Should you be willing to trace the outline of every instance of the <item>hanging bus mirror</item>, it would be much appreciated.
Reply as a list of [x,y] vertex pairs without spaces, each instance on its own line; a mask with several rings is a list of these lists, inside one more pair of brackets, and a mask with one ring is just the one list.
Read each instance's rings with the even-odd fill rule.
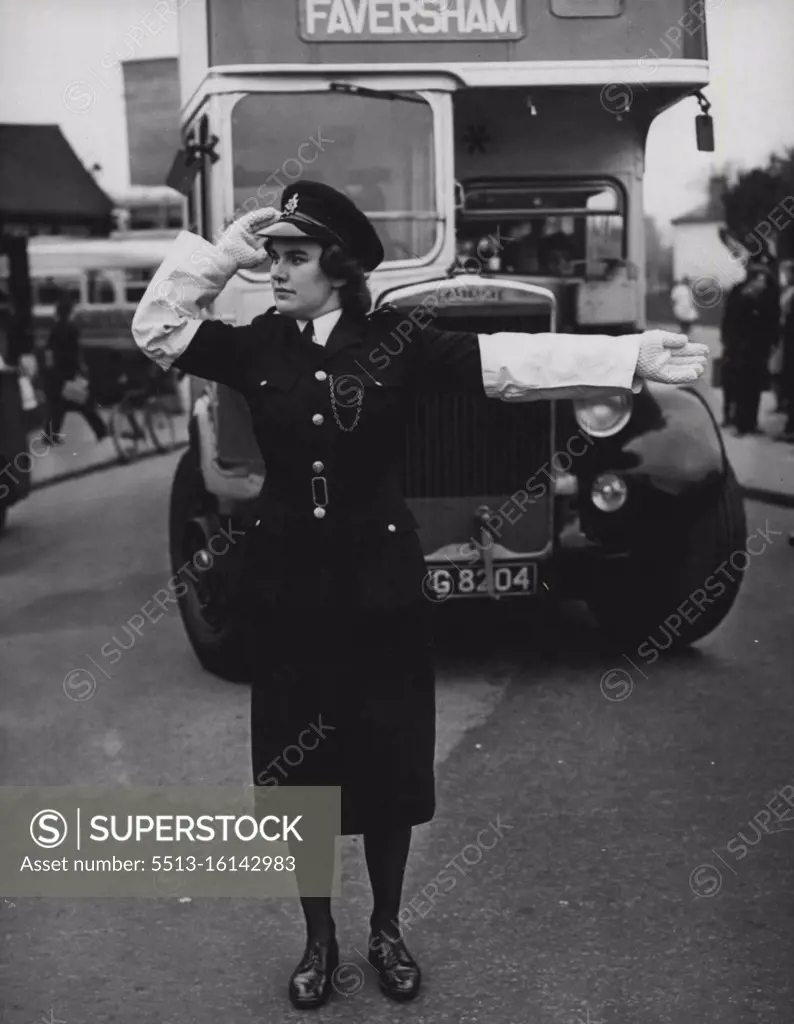
[[197,175],[202,167],[199,160],[191,159],[189,149],[178,149],[164,183],[184,196],[189,195]]
[[166,178],[166,184],[185,196],[189,195],[195,180],[202,167],[201,156],[208,156],[213,164],[217,162],[219,158],[216,149],[219,138],[213,134],[206,143],[196,143],[192,137],[188,138],[184,146],[177,151],[174,160]]
[[697,146],[700,152],[714,152],[715,148],[714,125],[713,120],[709,113],[711,105],[700,90],[696,94],[702,113],[695,118]]

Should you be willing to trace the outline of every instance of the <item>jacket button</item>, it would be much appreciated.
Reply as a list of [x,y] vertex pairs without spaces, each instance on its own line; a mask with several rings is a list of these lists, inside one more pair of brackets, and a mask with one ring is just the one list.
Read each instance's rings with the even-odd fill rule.
[[324,382],[327,378],[327,373],[321,370],[315,371],[315,377],[317,381]]
[[325,509],[321,507],[316,507],[314,510],[314,516],[319,519],[325,518],[326,513]]
[[396,528],[395,524],[391,523],[389,523],[387,527],[388,531],[394,533],[392,532],[396,532]]
[[324,418],[322,414],[317,413],[312,416],[312,421],[314,425],[319,426],[323,424]]
[[324,464],[320,461],[315,461],[312,465],[313,472],[316,474],[322,473],[324,469]]
[[264,379],[260,381],[260,386],[264,386],[267,384],[267,380],[265,379]]
[[257,527],[259,527],[261,523],[261,519],[257,519],[255,525]]

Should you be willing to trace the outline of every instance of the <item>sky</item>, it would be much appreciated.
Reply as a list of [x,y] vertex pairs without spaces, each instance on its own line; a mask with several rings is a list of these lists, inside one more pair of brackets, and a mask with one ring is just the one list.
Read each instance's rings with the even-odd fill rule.
[[[128,186],[127,150],[122,77],[118,61],[177,55],[176,17],[152,15],[155,6],[166,11],[166,4],[143,0],[0,0],[0,76],[0,122],[57,123],[87,167],[99,163],[98,183],[111,192]],[[699,110],[693,98],[662,114],[653,125],[648,140],[645,187],[645,209],[662,224],[699,204],[705,196],[705,183],[711,170],[762,165],[772,152],[794,144],[794,0],[707,0],[712,83],[706,91],[715,121],[716,151],[712,155],[696,151],[694,119]]]

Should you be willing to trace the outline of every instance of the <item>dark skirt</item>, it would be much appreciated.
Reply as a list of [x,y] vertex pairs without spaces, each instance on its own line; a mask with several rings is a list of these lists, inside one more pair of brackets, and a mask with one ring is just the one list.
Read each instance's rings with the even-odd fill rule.
[[431,820],[435,809],[435,675],[429,603],[421,599],[393,608],[355,608],[346,599],[342,564],[323,564],[320,551],[295,567],[295,577],[317,585],[305,587],[307,596],[325,592],[326,599],[301,602],[299,592],[257,611],[261,626],[255,631],[254,672],[251,705],[251,747],[254,784],[262,786],[341,786],[341,835],[352,835],[390,825],[417,825]]

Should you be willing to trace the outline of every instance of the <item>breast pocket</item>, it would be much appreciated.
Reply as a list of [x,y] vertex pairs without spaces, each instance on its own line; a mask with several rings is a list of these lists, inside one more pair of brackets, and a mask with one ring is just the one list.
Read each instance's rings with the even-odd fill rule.
[[402,408],[407,395],[405,382],[395,375],[384,380],[361,373],[357,390],[360,397],[362,418],[368,421],[380,419],[398,414]]
[[254,389],[264,394],[272,392],[287,392],[292,390],[295,386],[298,376],[297,368],[276,365],[271,367],[259,367],[255,374],[258,379],[254,381]]
[[297,369],[281,366],[259,367],[246,396],[254,422],[268,422],[277,421],[281,423],[297,420],[299,416],[298,374]]

